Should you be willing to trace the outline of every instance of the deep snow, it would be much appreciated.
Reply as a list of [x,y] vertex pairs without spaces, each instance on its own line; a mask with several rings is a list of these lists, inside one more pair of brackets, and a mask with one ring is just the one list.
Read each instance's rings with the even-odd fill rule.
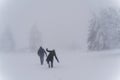
[[66,51],[57,51],[57,55],[60,60],[60,64],[55,61],[54,67],[53,69],[49,69],[47,64],[45,63],[42,67],[40,64],[39,58],[36,53],[1,53],[0,56],[0,80],[120,80],[120,56],[119,51],[115,51],[93,52],[94,53],[87,52],[73,51],[70,52]]

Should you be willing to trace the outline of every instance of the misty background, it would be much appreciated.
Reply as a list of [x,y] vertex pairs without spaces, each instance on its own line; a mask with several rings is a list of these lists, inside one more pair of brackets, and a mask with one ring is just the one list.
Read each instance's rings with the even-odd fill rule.
[[[87,50],[87,46],[88,46],[87,42],[88,36],[88,32],[89,22],[92,16],[92,14],[97,13],[98,13],[100,9],[111,7],[118,8],[120,7],[119,5],[120,1],[118,0],[71,0],[24,0],[0,0],[0,34],[1,50],[9,50],[9,48],[13,49],[17,51],[25,50],[29,50],[32,45],[33,47],[33,43],[31,42],[36,42],[38,43],[34,43],[39,47],[41,45],[46,48],[47,47],[51,49],[70,49],[70,50],[74,49],[85,50],[83,51]],[[32,37],[35,36],[36,33],[36,37]],[[38,37],[39,35],[39,39]],[[12,44],[12,48],[11,46]]]
[[[120,0],[0,0],[0,80],[120,80],[120,51]],[[41,45],[46,49],[47,48],[50,50],[55,49],[58,58],[61,63],[54,62],[54,69],[49,69],[47,64],[45,60],[47,58],[45,55],[44,61],[44,65],[40,67],[40,58],[36,52]]]

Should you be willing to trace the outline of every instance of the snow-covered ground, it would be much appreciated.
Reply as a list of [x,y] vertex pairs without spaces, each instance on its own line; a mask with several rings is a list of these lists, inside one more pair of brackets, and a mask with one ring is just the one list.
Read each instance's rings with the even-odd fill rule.
[[58,63],[55,61],[54,67],[53,69],[49,69],[47,64],[45,63],[42,67],[40,64],[39,57],[34,53],[1,53],[0,56],[0,80],[120,80],[120,52],[118,51],[112,51],[106,52],[108,51],[100,52],[94,52],[92,53],[88,52],[84,53],[79,51],[73,52],[75,51],[57,51],[57,54],[60,61],[60,63]]

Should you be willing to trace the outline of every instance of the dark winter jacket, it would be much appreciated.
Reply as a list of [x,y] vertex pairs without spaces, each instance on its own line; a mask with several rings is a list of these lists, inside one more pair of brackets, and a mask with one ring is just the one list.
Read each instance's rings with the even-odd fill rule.
[[38,55],[41,57],[44,57],[44,53],[47,57],[47,54],[43,48],[41,46],[38,51]]
[[50,50],[46,49],[47,52],[49,52],[49,54],[46,60],[49,61],[53,62],[54,58],[55,57],[57,61],[58,62],[59,62],[58,58],[57,58],[55,50]]

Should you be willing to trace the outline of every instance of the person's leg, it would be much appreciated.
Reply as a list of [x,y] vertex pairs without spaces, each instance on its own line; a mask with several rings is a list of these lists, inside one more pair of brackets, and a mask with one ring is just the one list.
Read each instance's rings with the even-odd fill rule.
[[48,61],[48,66],[50,69],[50,61]]
[[50,63],[49,62],[51,61],[47,60],[46,59],[49,69],[50,67]]
[[51,68],[53,68],[53,59],[51,62]]
[[42,64],[44,64],[44,55],[42,58]]
[[40,57],[41,65],[43,65],[43,62],[44,58],[42,57]]

